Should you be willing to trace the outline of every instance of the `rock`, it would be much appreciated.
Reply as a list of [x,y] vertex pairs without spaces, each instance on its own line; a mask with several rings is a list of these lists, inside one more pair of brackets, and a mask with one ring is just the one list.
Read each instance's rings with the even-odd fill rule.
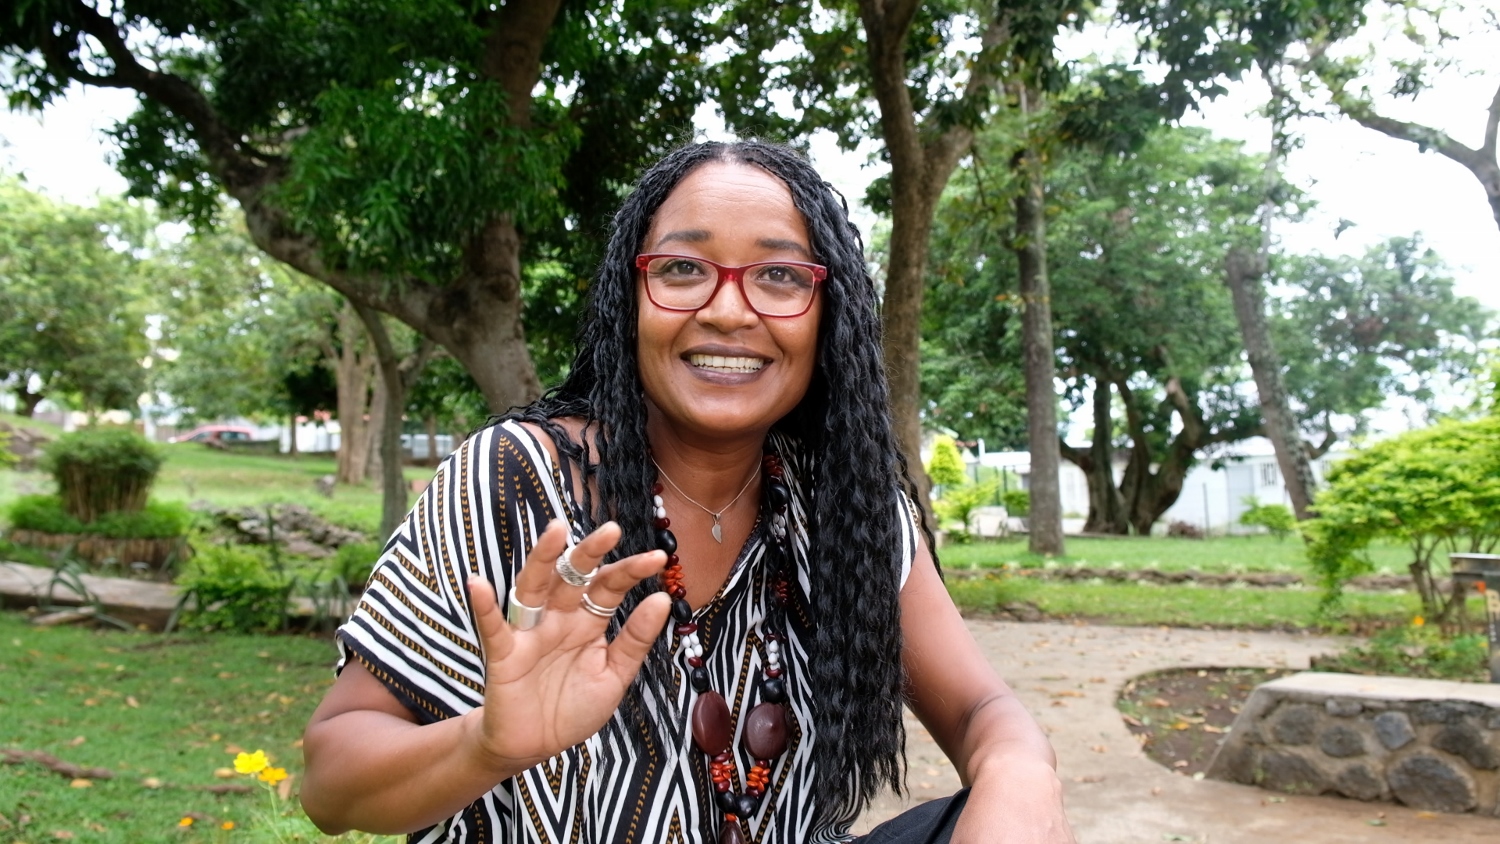
[[1461,757],[1473,767],[1480,770],[1493,770],[1500,767],[1500,755],[1489,745],[1483,732],[1468,721],[1443,727],[1432,739],[1431,745],[1435,748]]
[[1045,613],[1034,603],[1027,601],[1016,601],[1006,603],[1000,607],[1000,612],[1020,622],[1032,623],[1045,620]]
[[1288,745],[1302,745],[1310,743],[1316,734],[1317,724],[1317,714],[1313,707],[1303,704],[1295,704],[1282,707],[1271,727],[1271,737],[1275,742]]
[[1408,717],[1404,712],[1394,711],[1387,711],[1375,717],[1372,722],[1377,736],[1383,745],[1390,750],[1396,750],[1415,740],[1415,734]]
[[1424,701],[1417,703],[1413,710],[1413,718],[1417,724],[1455,724],[1463,720],[1474,707],[1460,702],[1440,701]]
[[1325,709],[1329,715],[1336,717],[1351,717],[1359,715],[1363,711],[1363,706],[1360,701],[1336,698],[1329,698],[1325,703]]
[[1316,795],[1327,789],[1325,776],[1311,763],[1302,757],[1293,753],[1269,750],[1262,754],[1260,762],[1260,784],[1265,787],[1291,793]]
[[1488,712],[1488,718],[1485,723],[1486,729],[1500,731],[1500,709],[1490,709]]
[[1342,725],[1336,725],[1323,731],[1320,737],[1319,747],[1329,756],[1337,758],[1345,758],[1365,755],[1366,749],[1362,734],[1357,730],[1351,727]]
[[1377,800],[1384,790],[1384,784],[1380,778],[1365,765],[1354,765],[1341,772],[1335,782],[1335,789],[1344,796],[1365,801]]
[[1254,748],[1245,744],[1232,744],[1224,747],[1221,751],[1222,756],[1213,761],[1209,775],[1219,779],[1246,784],[1254,784],[1256,780],[1257,756]]
[[1447,761],[1425,753],[1418,753],[1403,758],[1388,769],[1387,778],[1394,797],[1403,804],[1422,810],[1449,812],[1464,812],[1472,810],[1478,804],[1475,783],[1468,774]]

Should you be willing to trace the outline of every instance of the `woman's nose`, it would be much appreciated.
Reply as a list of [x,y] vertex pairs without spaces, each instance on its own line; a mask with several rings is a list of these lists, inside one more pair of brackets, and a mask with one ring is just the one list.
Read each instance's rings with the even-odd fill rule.
[[739,278],[732,277],[724,279],[709,301],[697,313],[699,320],[725,330],[752,325],[760,318],[749,304]]

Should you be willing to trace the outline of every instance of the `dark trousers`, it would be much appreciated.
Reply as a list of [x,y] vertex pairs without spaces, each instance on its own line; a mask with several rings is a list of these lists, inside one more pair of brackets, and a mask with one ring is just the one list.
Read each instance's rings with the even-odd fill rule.
[[969,792],[967,787],[949,797],[923,803],[876,827],[868,834],[856,839],[855,844],[945,844],[949,842],[957,820],[966,803]]

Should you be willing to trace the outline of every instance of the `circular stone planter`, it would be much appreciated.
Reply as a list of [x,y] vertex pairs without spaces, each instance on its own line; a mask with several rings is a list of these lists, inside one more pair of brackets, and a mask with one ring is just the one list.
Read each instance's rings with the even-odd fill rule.
[[160,572],[170,561],[186,559],[190,551],[185,537],[155,538],[114,538],[88,534],[56,534],[17,529],[10,532],[8,538],[18,544],[52,550],[70,549],[73,555],[94,565],[112,561],[127,565],[138,562],[148,564],[154,572]]

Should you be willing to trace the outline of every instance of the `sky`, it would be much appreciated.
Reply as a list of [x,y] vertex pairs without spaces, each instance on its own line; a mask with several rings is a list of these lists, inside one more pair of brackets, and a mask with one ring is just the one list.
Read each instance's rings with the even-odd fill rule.
[[[1420,153],[1413,144],[1393,140],[1342,118],[1304,120],[1293,126],[1303,144],[1287,158],[1286,176],[1319,203],[1302,223],[1277,222],[1276,233],[1288,251],[1354,255],[1389,236],[1418,234],[1449,263],[1460,291],[1500,313],[1500,233],[1476,178],[1461,166],[1433,153]],[[88,89],[52,105],[42,115],[0,111],[0,170],[22,174],[30,185],[60,199],[79,203],[123,192],[125,183],[108,162],[111,150],[105,131],[134,108],[134,98],[125,91]],[[1500,32],[1491,31],[1483,37],[1465,37],[1449,52],[1486,72],[1453,72],[1421,97],[1389,106],[1393,116],[1434,125],[1473,147],[1480,143],[1486,109],[1500,80],[1493,57],[1500,54]],[[1250,152],[1264,151],[1269,145],[1269,123],[1254,113],[1266,97],[1260,85],[1235,83],[1228,93],[1185,121],[1208,128],[1218,135],[1242,140]],[[868,155],[839,152],[829,133],[820,133],[810,145],[815,163],[854,204],[881,169],[867,165]],[[1128,58],[1128,33],[1098,27],[1065,43],[1063,49],[1077,59],[1087,55]],[[717,122],[710,108],[700,110],[700,126],[713,135]],[[1382,44],[1393,43],[1391,32],[1376,30],[1373,37]],[[874,216],[865,211],[857,215],[867,234]],[[1342,219],[1354,224],[1335,239],[1334,232]]]

